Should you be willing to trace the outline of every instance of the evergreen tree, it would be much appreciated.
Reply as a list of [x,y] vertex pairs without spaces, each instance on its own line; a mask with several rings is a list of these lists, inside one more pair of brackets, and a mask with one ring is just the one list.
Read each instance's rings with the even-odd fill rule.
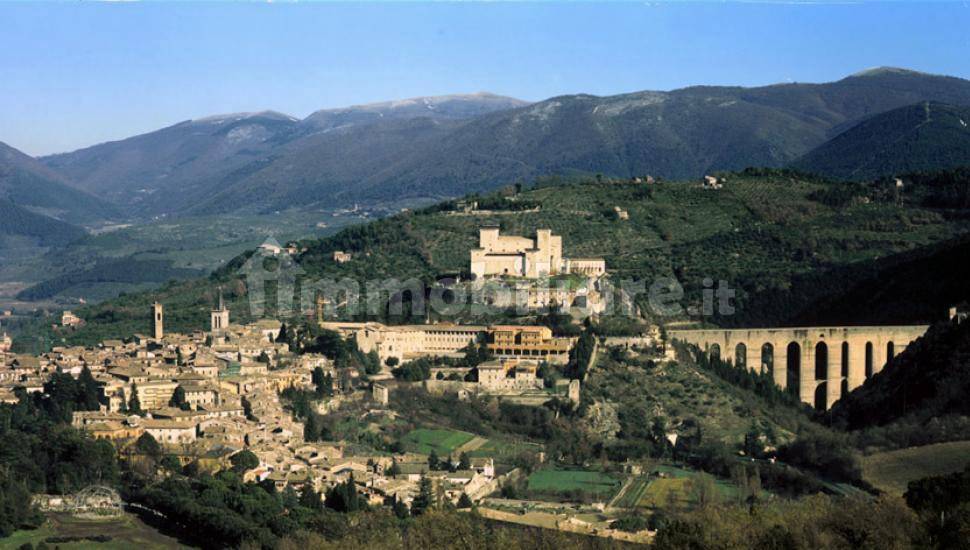
[[242,474],[259,466],[259,458],[252,452],[245,449],[229,457],[231,462],[233,471]]
[[179,384],[174,390],[169,402],[169,406],[175,407],[184,410],[190,410],[190,405],[186,400],[186,396],[184,388]]
[[462,493],[459,499],[457,506],[460,509],[465,509],[473,507],[473,503],[469,496],[465,493]]
[[304,507],[313,510],[319,510],[323,508],[323,501],[320,494],[315,491],[312,487],[309,486],[304,488],[300,495],[300,499],[299,504]]
[[138,396],[137,388],[136,384],[132,384],[132,394],[128,404],[128,412],[132,414],[139,415],[143,414]]
[[82,369],[78,379],[78,387],[77,409],[91,411],[99,410],[100,406],[100,395],[101,393],[100,386],[94,378],[89,368],[85,365]]
[[411,506],[411,512],[412,516],[419,516],[429,510],[434,508],[434,496],[432,483],[431,479],[426,476],[422,476],[419,485],[419,491],[413,500]]
[[428,462],[429,470],[438,470],[439,468],[440,460],[437,454],[436,450],[432,449],[428,457]]
[[320,428],[317,421],[316,414],[312,413],[307,415],[304,426],[304,440],[310,442],[317,441],[320,435]]
[[339,512],[355,512],[366,508],[366,504],[361,498],[357,491],[353,475],[347,481],[338,484],[327,491],[324,503],[326,507]]
[[156,439],[150,434],[146,432],[141,435],[135,443],[135,447],[138,452],[155,459],[160,459],[162,455],[162,450]]
[[459,457],[458,470],[467,470],[471,468],[470,460],[468,454],[464,452],[462,452]]
[[406,503],[400,501],[395,498],[392,505],[392,509],[395,515],[399,519],[405,519],[410,516],[411,512]]

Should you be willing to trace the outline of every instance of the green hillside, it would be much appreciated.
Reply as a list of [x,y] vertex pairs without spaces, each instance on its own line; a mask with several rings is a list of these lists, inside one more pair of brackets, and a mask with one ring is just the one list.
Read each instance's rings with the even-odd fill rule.
[[116,210],[93,195],[73,188],[67,179],[51,170],[33,158],[5,144],[0,141],[0,199],[5,199],[18,205],[31,208],[51,217],[77,224],[90,223],[112,218],[118,215]]
[[970,107],[931,102],[923,102],[876,115],[862,122],[815,149],[794,163],[795,168],[836,178],[855,180],[864,180],[921,171],[947,169],[970,165]]
[[68,223],[32,212],[9,201],[0,199],[0,237],[13,235],[36,238],[42,246],[62,245],[85,236],[84,230]]
[[[452,202],[348,228],[331,237],[300,243],[309,249],[296,258],[306,277],[372,279],[418,277],[426,281],[468,269],[468,249],[476,245],[479,226],[498,223],[506,233],[531,235],[536,228],[548,228],[563,236],[565,256],[604,256],[615,279],[644,279],[650,284],[658,277],[676,277],[687,291],[682,306],[699,305],[703,279],[724,280],[737,289],[736,313],[707,320],[723,324],[760,324],[790,321],[800,310],[784,302],[758,300],[761,295],[784,295],[800,277],[816,276],[813,297],[823,297],[848,287],[828,284],[819,274],[941,242],[965,231],[969,224],[960,211],[910,202],[899,204],[877,188],[865,189],[871,200],[833,203],[825,198],[840,185],[785,171],[752,170],[728,175],[723,190],[706,190],[697,182],[672,182],[648,185],[617,181],[544,181],[534,189],[481,198],[504,210],[472,214],[454,211]],[[166,286],[152,293],[132,295],[81,311],[92,323],[72,337],[80,341],[130,334],[147,326],[147,306],[156,295],[171,309],[168,326],[177,331],[203,328],[217,284],[229,288],[235,316],[245,315],[246,289],[232,272],[246,260],[242,256],[211,278]],[[340,265],[330,258],[335,249],[352,252],[354,260]],[[629,220],[618,219],[613,210],[616,205],[629,211]],[[646,296],[638,297],[640,305],[650,314]],[[539,211],[521,210],[515,204],[537,206]],[[655,320],[668,321],[688,317],[684,314]]]
[[925,425],[927,421],[952,415],[965,417],[970,416],[970,403],[966,398],[970,388],[970,323],[941,323],[933,326],[922,338],[917,340],[866,383],[838,401],[829,413],[834,423],[852,430],[903,422],[914,425]]

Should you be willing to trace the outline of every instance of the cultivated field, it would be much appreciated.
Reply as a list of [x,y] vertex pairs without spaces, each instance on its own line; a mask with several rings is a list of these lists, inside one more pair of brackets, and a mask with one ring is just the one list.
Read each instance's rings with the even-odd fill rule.
[[432,450],[442,457],[453,453],[460,447],[472,440],[475,436],[471,433],[454,430],[442,429],[434,429],[418,428],[405,435],[402,441],[406,448],[412,451],[424,454],[430,454]]
[[[141,550],[165,550],[191,547],[180,544],[178,540],[162,534],[144,523],[135,516],[127,514],[118,519],[100,520],[83,520],[53,513],[46,524],[35,530],[18,531],[8,538],[0,540],[0,549],[15,549],[29,542],[35,546],[43,542],[50,548],[58,548],[65,550],[95,549],[100,550],[126,550],[134,548]],[[61,542],[69,537],[78,539],[71,542]],[[94,537],[105,537],[100,540]]]
[[970,441],[943,443],[909,448],[870,455],[863,459],[863,470],[864,478],[878,488],[890,493],[900,495],[906,491],[909,482],[920,478],[950,473],[961,470],[970,462]]
[[528,479],[528,490],[544,493],[555,493],[584,492],[606,500],[620,487],[621,483],[619,479],[600,472],[581,470],[542,469],[532,473]]

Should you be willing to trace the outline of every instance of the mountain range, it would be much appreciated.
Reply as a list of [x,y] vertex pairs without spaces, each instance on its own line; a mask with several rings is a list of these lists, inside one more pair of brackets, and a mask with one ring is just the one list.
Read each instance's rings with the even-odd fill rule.
[[970,104],[970,80],[882,67],[823,84],[790,83],[759,87],[698,86],[663,92],[647,91],[602,97],[583,94],[556,97],[535,103],[484,93],[423,98],[317,111],[302,120],[272,111],[215,116],[182,122],[150,133],[31,161],[47,178],[105,200],[127,217],[271,212],[291,208],[322,208],[399,203],[403,199],[430,201],[477,192],[546,175],[596,174],[624,177],[649,174],[670,179],[695,178],[712,171],[740,169],[749,166],[793,166],[840,178],[872,177],[907,169],[941,168],[966,162],[965,108]]

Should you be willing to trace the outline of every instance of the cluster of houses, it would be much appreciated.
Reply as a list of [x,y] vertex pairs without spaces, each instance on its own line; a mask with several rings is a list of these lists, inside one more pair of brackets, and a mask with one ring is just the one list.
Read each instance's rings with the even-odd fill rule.
[[456,502],[463,493],[478,500],[496,489],[495,467],[491,458],[475,458],[464,468],[445,464],[430,470],[427,455],[348,455],[342,442],[304,441],[304,426],[282,404],[279,393],[289,387],[313,389],[313,371],[319,367],[335,381],[334,397],[318,404],[318,412],[324,414],[349,401],[363,402],[377,413],[387,414],[388,384],[374,383],[369,392],[344,382],[358,373],[339,373],[324,355],[291,353],[287,344],[278,341],[282,323],[268,319],[245,325],[230,324],[228,311],[221,301],[211,314],[211,331],[183,335],[164,332],[164,308],[157,303],[152,306],[152,336],[136,335],[128,341],[107,340],[95,347],[58,347],[39,356],[17,355],[0,350],[0,401],[16,403],[15,387],[38,393],[53,373],[67,373],[77,378],[86,368],[101,388],[101,410],[74,412],[73,425],[99,439],[109,440],[130,453],[141,436],[149,433],[169,455],[177,457],[183,465],[194,462],[208,471],[228,467],[231,456],[245,449],[259,457],[259,466],[245,473],[246,480],[271,482],[281,489],[290,486],[299,491],[309,486],[318,492],[353,478],[360,492],[376,504],[391,496],[407,503],[417,494],[421,477],[430,477],[438,492]]
[[[367,415],[396,415],[388,406],[390,389],[399,383],[390,372],[393,366],[422,358],[462,358],[470,347],[484,344],[493,358],[475,366],[477,377],[469,375],[473,367],[464,362],[436,362],[424,387],[503,396],[531,396],[544,402],[559,392],[579,402],[579,381],[565,381],[553,390],[544,387],[539,365],[566,363],[576,338],[557,337],[545,326],[509,325],[488,326],[441,324],[390,326],[377,323],[319,322],[323,328],[338,332],[365,353],[376,353],[383,371],[369,376],[365,385],[353,382],[362,375],[350,366],[339,369],[322,354],[294,354],[280,336],[282,326],[278,320],[262,320],[246,325],[233,324],[220,294],[218,306],[211,311],[210,330],[190,334],[166,333],[163,304],[153,303],[151,335],[137,334],[127,340],[106,340],[96,347],[58,347],[38,356],[11,354],[9,338],[0,339],[0,401],[16,403],[15,389],[41,393],[53,373],[68,373],[76,378],[88,370],[100,389],[101,410],[75,412],[72,423],[95,438],[109,440],[130,453],[134,442],[147,433],[180,462],[214,470],[228,466],[231,456],[245,449],[258,456],[259,466],[244,473],[248,480],[273,482],[280,489],[313,487],[317,492],[353,479],[362,493],[377,503],[391,497],[408,503],[417,493],[421,478],[430,478],[438,493],[456,502],[463,493],[476,501],[495,491],[498,483],[493,459],[482,457],[437,463],[420,454],[354,454],[341,442],[305,441],[303,425],[284,407],[279,395],[288,388],[311,389],[321,382],[313,377],[319,368],[335,383],[325,394],[333,396],[316,402],[317,414],[326,414],[355,401]],[[606,271],[602,259],[563,259],[560,238],[547,230],[538,231],[535,239],[499,236],[497,228],[482,229],[482,247],[472,251],[472,270],[485,276],[513,274],[523,278],[568,274],[597,278]],[[63,313],[61,326],[80,327],[85,321],[70,312]],[[349,261],[351,255],[335,252],[334,262]],[[276,254],[296,252],[268,243]]]

